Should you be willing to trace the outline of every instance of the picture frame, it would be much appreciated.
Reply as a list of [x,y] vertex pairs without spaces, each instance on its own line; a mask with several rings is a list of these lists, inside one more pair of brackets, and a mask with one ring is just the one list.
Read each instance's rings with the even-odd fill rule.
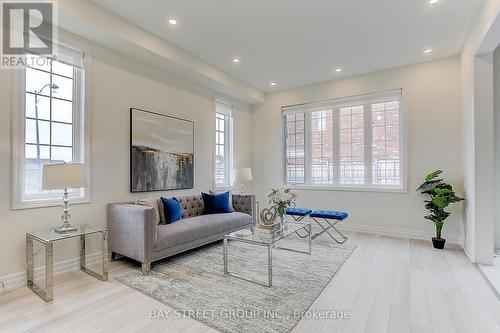
[[136,108],[130,108],[130,191],[133,193],[190,189],[194,188],[194,121]]

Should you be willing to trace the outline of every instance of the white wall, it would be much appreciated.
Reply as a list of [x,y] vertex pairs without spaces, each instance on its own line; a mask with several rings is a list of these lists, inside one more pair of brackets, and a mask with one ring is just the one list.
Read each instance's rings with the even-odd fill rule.
[[[332,98],[399,88],[403,88],[403,110],[406,121],[408,168],[408,193],[379,193],[375,192],[298,190],[298,205],[314,209],[330,209],[347,211],[351,214],[347,223],[352,229],[410,236],[429,239],[434,233],[434,226],[422,218],[427,213],[423,207],[423,197],[414,191],[428,172],[437,169],[444,169],[446,178],[460,194],[462,190],[461,130],[462,122],[460,107],[460,86],[459,57],[453,57],[436,61],[366,74],[273,93],[269,95],[264,105],[255,108],[253,115],[253,156],[254,186],[262,204],[266,204],[265,196],[269,189],[280,184],[281,170],[281,106],[322,100]],[[461,209],[458,205],[450,210],[454,213],[448,220],[444,230],[444,236],[450,241],[458,241],[461,237]]]
[[495,148],[494,175],[495,179],[494,186],[494,201],[495,205],[494,218],[494,240],[495,248],[500,248],[500,205],[498,204],[500,201],[500,48],[497,48],[494,53],[494,74],[493,72],[494,78],[494,150]]
[[466,237],[464,249],[474,263],[493,264],[493,196],[494,192],[493,169],[494,162],[493,155],[493,65],[490,56],[477,57],[478,51],[487,37],[498,15],[500,7],[500,0],[486,0],[477,15],[461,54],[462,109],[464,122],[464,139],[463,143],[464,169],[463,173],[464,191],[466,202],[464,211],[465,231]]
[[[137,107],[195,121],[195,189],[190,191],[156,192],[155,196],[184,195],[210,189],[213,181],[213,159],[212,155],[214,116],[214,92],[170,75],[162,71],[85,41],[92,49],[91,78],[92,82],[91,99],[92,125],[92,203],[73,206],[73,223],[86,223],[106,225],[106,207],[107,203],[131,200],[149,195],[141,194],[134,195],[129,192],[129,107]],[[10,126],[12,114],[19,111],[11,109],[11,92],[10,71],[0,70],[0,230],[0,281],[5,275],[25,271],[25,233],[58,225],[61,212],[59,208],[51,208],[11,211],[11,145]],[[250,165],[251,155],[250,106],[235,103],[235,167]],[[77,256],[76,240],[55,245],[55,262]]]

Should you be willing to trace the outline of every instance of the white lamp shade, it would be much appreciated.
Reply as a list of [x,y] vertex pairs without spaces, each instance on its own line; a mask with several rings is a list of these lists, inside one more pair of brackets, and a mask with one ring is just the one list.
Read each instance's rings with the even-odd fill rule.
[[80,188],[87,187],[87,181],[86,172],[84,164],[49,164],[43,165],[42,174],[42,190],[59,190],[73,188]]
[[252,173],[251,168],[237,168],[236,171],[235,175],[236,181],[241,182],[247,182],[252,181]]

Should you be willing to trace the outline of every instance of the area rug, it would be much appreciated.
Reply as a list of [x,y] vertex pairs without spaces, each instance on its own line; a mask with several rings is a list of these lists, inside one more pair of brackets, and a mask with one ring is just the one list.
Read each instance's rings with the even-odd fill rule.
[[[228,276],[223,275],[223,250],[222,241],[154,263],[151,272],[148,276],[143,276],[140,270],[129,272],[115,279],[159,301],[173,309],[151,309],[150,316],[152,320],[160,320],[170,316],[176,317],[189,316],[221,332],[284,333],[292,330],[355,249],[351,241],[339,246],[324,235],[313,242],[312,255],[299,253],[278,249],[273,249],[273,286],[270,288]],[[228,252],[230,272],[246,277],[267,281],[267,248],[239,242],[230,242]],[[278,246],[303,250],[307,250],[307,241],[294,236],[280,242]]]

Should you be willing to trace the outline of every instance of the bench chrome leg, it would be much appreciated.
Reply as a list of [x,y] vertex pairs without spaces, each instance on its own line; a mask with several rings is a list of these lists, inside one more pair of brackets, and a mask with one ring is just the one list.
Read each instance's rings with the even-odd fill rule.
[[[332,223],[326,219],[322,219],[327,223],[328,226],[326,227],[319,221],[315,218],[312,219],[323,229],[323,230],[316,234],[312,236],[312,239],[314,239],[326,232],[333,240],[339,244],[344,244],[348,239],[348,237],[344,236],[336,227],[335,229],[335,224],[339,222],[338,220]],[[333,229],[342,238],[338,238],[333,235],[330,231],[330,229]]]
[[333,226],[332,225],[332,229],[336,231],[341,237],[341,239],[340,240],[335,237],[329,232],[327,233],[339,244],[344,244],[348,239],[348,237],[347,237],[341,233],[338,229]]

